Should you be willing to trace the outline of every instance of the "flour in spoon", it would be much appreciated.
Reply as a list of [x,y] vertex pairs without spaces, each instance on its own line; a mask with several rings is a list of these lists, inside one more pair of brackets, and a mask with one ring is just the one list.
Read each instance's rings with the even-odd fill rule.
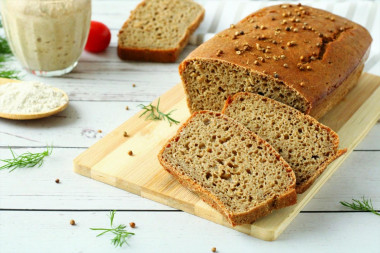
[[51,86],[38,82],[17,82],[13,83],[8,83],[0,86],[0,113],[17,114],[34,114],[47,112],[55,109],[67,103],[67,98],[65,94],[56,89]]

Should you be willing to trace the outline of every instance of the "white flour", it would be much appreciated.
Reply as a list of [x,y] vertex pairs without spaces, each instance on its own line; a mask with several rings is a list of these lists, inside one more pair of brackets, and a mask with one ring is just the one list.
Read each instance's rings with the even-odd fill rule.
[[50,111],[68,102],[63,93],[56,90],[51,86],[38,82],[20,82],[18,83],[11,83],[0,85],[0,113],[19,114],[30,114],[41,113],[45,112]]

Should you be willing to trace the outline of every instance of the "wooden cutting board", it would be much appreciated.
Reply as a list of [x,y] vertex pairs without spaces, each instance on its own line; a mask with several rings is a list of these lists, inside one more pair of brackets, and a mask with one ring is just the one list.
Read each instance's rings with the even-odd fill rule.
[[[225,226],[230,227],[223,216],[202,201],[194,194],[175,181],[171,175],[165,171],[158,162],[157,155],[159,151],[168,139],[174,135],[180,125],[170,125],[165,121],[146,121],[139,117],[139,112],[116,129],[80,155],[74,161],[74,171],[80,174],[125,190],[141,196],[201,217]],[[348,156],[356,146],[366,135],[379,118],[380,114],[380,77],[368,74],[363,74],[358,84],[344,99],[341,103],[321,119],[321,122],[338,132],[341,142],[341,148],[346,147],[348,152],[328,166],[324,173],[319,177],[309,190],[298,196],[298,204],[278,210],[250,225],[237,226],[232,228],[263,240],[275,240],[284,230],[331,176]],[[186,103],[182,85],[179,84],[161,96],[160,108],[164,113],[175,109],[172,117],[182,123],[190,116]],[[128,155],[129,150],[133,150],[133,156]],[[128,132],[128,137],[123,136],[124,131]],[[157,105],[157,100],[152,103]]]

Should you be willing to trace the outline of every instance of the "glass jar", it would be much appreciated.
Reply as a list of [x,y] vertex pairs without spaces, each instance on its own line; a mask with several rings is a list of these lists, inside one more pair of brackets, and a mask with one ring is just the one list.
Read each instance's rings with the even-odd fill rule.
[[3,25],[10,47],[14,55],[26,69],[36,75],[45,76],[57,76],[65,74],[71,71],[76,65],[85,45],[88,35],[91,19],[91,0],[1,0],[1,10]]

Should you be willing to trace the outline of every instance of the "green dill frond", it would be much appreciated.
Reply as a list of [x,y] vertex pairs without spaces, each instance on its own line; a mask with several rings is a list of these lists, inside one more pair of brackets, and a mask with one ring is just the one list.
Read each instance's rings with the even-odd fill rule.
[[156,106],[152,105],[153,104],[145,105],[141,104],[138,106],[144,110],[144,111],[139,117],[146,115],[145,120],[167,120],[170,125],[170,127],[173,123],[175,124],[179,124],[180,122],[172,118],[171,115],[174,110],[173,110],[166,114],[161,111],[160,112],[159,106],[160,102],[160,98],[159,98]]
[[116,236],[112,240],[111,238],[111,243],[116,247],[121,247],[125,244],[128,244],[127,240],[130,236],[135,235],[135,233],[129,232],[126,229],[126,225],[121,224],[116,227],[113,226],[113,222],[116,211],[114,210],[110,212],[109,216],[110,220],[110,228],[89,228],[92,230],[98,231],[102,231],[101,233],[97,235],[97,237],[101,236],[109,232],[110,232]]

